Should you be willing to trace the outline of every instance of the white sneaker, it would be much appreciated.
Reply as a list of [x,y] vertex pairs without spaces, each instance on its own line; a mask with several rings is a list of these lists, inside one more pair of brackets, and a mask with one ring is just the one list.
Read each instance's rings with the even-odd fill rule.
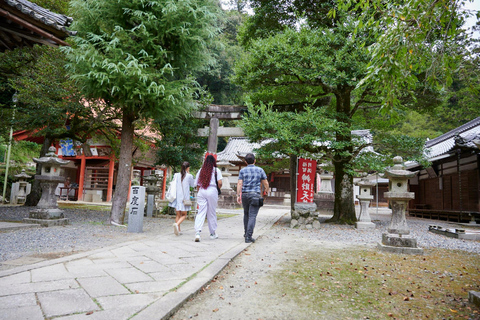
[[174,223],[173,226],[174,230],[174,234],[178,236],[179,234],[179,228],[177,223]]
[[214,234],[210,234],[210,239],[212,239],[213,240],[218,239],[218,235],[216,233]]
[[195,242],[200,242],[200,234],[198,231],[195,236]]

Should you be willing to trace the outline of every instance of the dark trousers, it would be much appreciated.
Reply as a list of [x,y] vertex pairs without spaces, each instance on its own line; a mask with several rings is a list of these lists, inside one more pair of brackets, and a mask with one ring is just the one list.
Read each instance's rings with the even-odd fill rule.
[[259,206],[252,206],[252,199],[257,199],[260,197],[260,193],[242,193],[242,203],[244,211],[244,222],[245,238],[247,239],[252,238],[257,216],[260,208]]

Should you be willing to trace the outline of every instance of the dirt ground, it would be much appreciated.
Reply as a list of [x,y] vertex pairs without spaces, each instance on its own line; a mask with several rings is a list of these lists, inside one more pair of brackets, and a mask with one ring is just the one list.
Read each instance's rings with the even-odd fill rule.
[[[357,240],[336,242],[325,240],[314,235],[320,231],[291,229],[287,226],[290,219],[286,216],[231,262],[217,277],[214,281],[179,309],[170,319],[174,320],[187,319],[226,319],[230,320],[243,319],[378,319],[480,319],[480,310],[468,303],[468,286],[472,286],[474,291],[480,291],[479,255],[471,253],[473,270],[467,270],[463,265],[463,272],[457,278],[464,282],[457,284],[461,287],[461,294],[443,293],[438,299],[433,292],[430,299],[421,287],[425,285],[416,280],[417,284],[406,288],[404,294],[396,282],[391,288],[390,277],[402,283],[415,283],[410,277],[422,278],[425,271],[438,252],[434,251],[427,253],[426,257],[411,258],[407,255],[385,256],[378,252],[374,243],[362,243]],[[348,267],[356,267],[351,274],[359,276],[358,281],[350,277],[345,284],[341,279],[348,276],[341,273]],[[416,268],[422,263],[426,265],[425,270],[419,269],[419,277],[404,263],[411,260],[412,268]],[[368,266],[364,256],[379,257],[381,261],[373,268],[374,260]],[[427,284],[437,279],[436,271],[427,273],[434,278],[424,278]],[[381,268],[389,268],[387,276],[377,274]],[[452,280],[438,285],[449,287]],[[438,309],[436,314],[430,313],[430,309]],[[440,260],[444,256],[445,251],[440,251]],[[303,261],[308,268],[301,270]],[[457,271],[441,269],[452,274]],[[464,276],[470,271],[469,279]],[[358,270],[356,264],[363,264]],[[442,265],[438,268],[451,268],[446,266]],[[462,252],[467,258],[470,254]],[[309,287],[316,287],[314,292]],[[344,262],[342,267],[339,260]],[[421,300],[420,296],[428,300]],[[398,275],[393,274],[398,270]]]

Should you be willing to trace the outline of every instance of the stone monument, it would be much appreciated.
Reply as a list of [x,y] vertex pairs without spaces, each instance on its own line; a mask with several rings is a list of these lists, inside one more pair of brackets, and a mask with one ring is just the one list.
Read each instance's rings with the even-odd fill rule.
[[35,209],[29,213],[29,218],[25,218],[24,221],[28,223],[36,223],[46,227],[64,225],[69,224],[68,219],[65,218],[63,210],[59,209],[57,203],[57,199],[55,192],[58,183],[64,181],[64,170],[60,167],[67,164],[71,161],[59,159],[55,152],[55,147],[51,146],[45,156],[40,158],[33,158],[33,161],[41,165],[41,175],[35,175],[35,179],[39,180],[42,191],[41,199],[39,201]]
[[143,232],[143,222],[145,206],[145,187],[141,186],[131,186],[130,195],[129,209],[128,220],[127,232],[138,233]]
[[160,189],[157,185],[157,183],[159,179],[156,175],[151,175],[149,176],[144,178],[144,182],[145,180],[147,185],[146,187],[147,199],[147,217],[152,217],[155,212],[156,215],[157,207],[156,209],[155,196],[158,192],[159,194]]
[[371,193],[372,187],[376,185],[375,183],[367,179],[365,174],[365,176],[355,184],[359,187],[359,195],[356,196],[360,203],[360,212],[357,218],[356,227],[358,229],[375,229],[375,224],[372,222],[368,211],[369,205],[374,196]]
[[25,180],[31,178],[31,176],[26,174],[25,169],[22,169],[21,173],[14,176],[14,177],[18,179],[18,181],[12,184],[10,202],[12,204],[24,204],[26,200],[27,195],[30,193],[31,189],[31,184]]
[[381,250],[391,252],[411,254],[423,254],[423,249],[417,247],[417,243],[416,239],[410,236],[410,231],[407,225],[405,213],[409,201],[414,199],[414,192],[408,192],[408,179],[414,177],[418,172],[405,171],[402,157],[397,156],[393,160],[395,165],[385,172],[384,176],[389,179],[389,192],[384,193],[384,197],[389,200],[390,205],[392,209],[392,216],[391,221],[386,233],[382,233],[382,242],[377,245]]

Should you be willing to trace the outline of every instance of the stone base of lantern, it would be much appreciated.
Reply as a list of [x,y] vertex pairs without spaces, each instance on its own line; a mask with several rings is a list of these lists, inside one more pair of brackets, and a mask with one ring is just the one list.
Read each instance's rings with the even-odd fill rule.
[[376,226],[375,225],[373,222],[367,222],[357,221],[356,224],[356,228],[359,229],[375,229]]
[[36,209],[29,212],[29,218],[25,218],[22,220],[26,223],[39,224],[45,227],[56,226],[63,226],[69,224],[69,219],[65,218],[63,210],[56,208],[51,208],[47,209],[43,208],[44,209]]
[[69,224],[69,219],[67,218],[53,219],[37,219],[29,218],[25,218],[24,217],[23,222],[27,223],[36,224],[40,224],[40,225],[45,227],[60,226],[64,226]]
[[242,205],[237,203],[237,197],[236,192],[231,189],[229,190],[225,189],[221,189],[221,194],[218,199],[218,205],[217,203],[218,208],[227,209],[235,209],[242,208]]
[[416,239],[409,236],[402,236],[394,234],[384,233],[382,235],[382,242],[378,244],[378,248],[383,251],[395,253],[411,254],[422,255],[424,252],[422,248],[418,248]]

